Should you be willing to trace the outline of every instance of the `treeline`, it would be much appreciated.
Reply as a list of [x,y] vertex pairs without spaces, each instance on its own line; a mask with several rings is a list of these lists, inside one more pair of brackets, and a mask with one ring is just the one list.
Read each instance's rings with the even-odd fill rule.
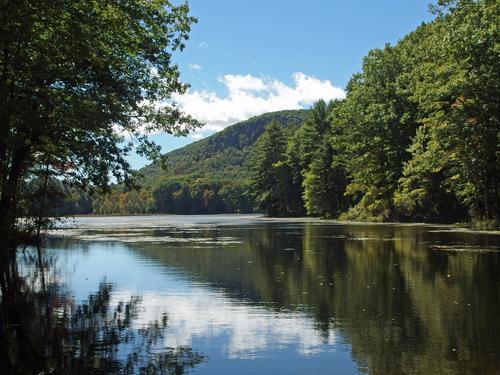
[[[435,20],[419,27],[395,45],[373,50],[364,58],[362,71],[354,75],[348,84],[346,99],[328,103],[318,101],[307,113],[285,112],[260,116],[176,152],[170,158],[169,170],[175,175],[161,176],[156,165],[145,168],[146,184],[140,191],[115,187],[110,194],[93,197],[92,212],[98,214],[176,213],[181,214],[250,212],[254,210],[277,216],[296,216],[307,215],[351,220],[378,221],[396,220],[446,222],[473,220],[500,221],[500,129],[498,115],[500,111],[500,31],[499,25],[500,4],[494,0],[438,1]],[[265,119],[269,124],[259,137]]]
[[92,196],[83,189],[79,189],[56,178],[47,176],[39,177],[29,180],[23,187],[21,194],[23,198],[19,203],[19,210],[25,218],[30,217],[36,217],[74,215],[87,214],[92,213]]
[[151,187],[138,190],[125,190],[121,187],[115,188],[111,193],[96,196],[92,204],[92,212],[96,214],[135,214],[158,213],[183,214],[250,213],[253,208],[248,192],[248,185],[240,182],[236,183],[229,181],[219,181],[193,177],[180,179],[171,178],[161,179]]
[[144,177],[141,190],[129,189],[122,185],[113,187],[107,194],[96,194],[91,200],[92,210],[88,213],[101,214],[145,214],[150,213],[191,214],[249,213],[254,211],[254,204],[251,189],[249,156],[256,141],[262,134],[267,124],[273,120],[277,121],[286,136],[290,135],[304,122],[306,110],[290,110],[263,114],[232,126],[212,136],[167,154],[164,163],[164,169],[157,163],[152,164],[139,171]]
[[423,25],[393,46],[373,50],[364,58],[362,71],[352,77],[347,87],[347,96],[345,100],[328,103],[321,101],[314,105],[304,123],[291,138],[286,138],[277,123],[270,123],[254,149],[253,174],[253,194],[256,206],[267,214],[282,216],[304,214],[353,220],[383,221],[400,220],[449,221],[468,219],[486,219],[499,221],[500,215],[499,169],[500,153],[500,129],[498,115],[500,111],[500,32],[499,23],[500,5],[496,0],[465,1],[439,1],[434,22]]

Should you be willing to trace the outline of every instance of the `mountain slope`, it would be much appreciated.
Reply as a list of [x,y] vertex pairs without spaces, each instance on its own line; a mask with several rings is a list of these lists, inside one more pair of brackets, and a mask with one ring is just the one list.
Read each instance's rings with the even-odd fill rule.
[[286,132],[291,132],[302,123],[307,112],[306,110],[289,110],[263,114],[233,125],[216,134],[166,154],[167,158],[167,169],[163,170],[158,164],[152,164],[145,167],[140,171],[145,177],[146,184],[151,184],[160,177],[180,177],[185,176],[224,179],[244,178],[248,176],[249,172],[245,165],[249,157],[251,148],[263,132],[267,124],[274,120],[281,124]]
[[156,213],[191,214],[239,213],[253,212],[254,207],[251,186],[251,173],[250,157],[255,144],[271,121],[277,121],[283,128],[285,134],[292,134],[303,122],[308,110],[291,110],[264,114],[233,125],[220,132],[167,154],[166,169],[162,169],[158,164],[152,164],[139,171],[144,177],[141,190],[129,189],[118,185],[111,194],[100,196],[93,200],[93,212],[99,214],[133,214]]

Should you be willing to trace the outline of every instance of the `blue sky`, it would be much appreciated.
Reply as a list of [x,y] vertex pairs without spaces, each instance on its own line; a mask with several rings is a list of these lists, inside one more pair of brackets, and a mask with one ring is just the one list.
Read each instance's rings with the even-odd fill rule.
[[[352,74],[360,70],[363,56],[371,49],[394,43],[424,22],[433,19],[428,10],[429,2],[420,0],[357,0],[353,1],[325,0],[190,0],[191,14],[200,21],[193,26],[190,39],[184,51],[173,57],[180,67],[182,80],[191,84],[189,92],[177,100],[185,110],[207,124],[205,128],[184,138],[178,138],[166,135],[155,135],[151,138],[161,144],[164,153],[209,135],[233,123],[264,112],[282,109],[305,108],[321,97],[328,99],[342,97],[343,91]],[[147,161],[132,155],[129,159],[135,169],[143,166]]]

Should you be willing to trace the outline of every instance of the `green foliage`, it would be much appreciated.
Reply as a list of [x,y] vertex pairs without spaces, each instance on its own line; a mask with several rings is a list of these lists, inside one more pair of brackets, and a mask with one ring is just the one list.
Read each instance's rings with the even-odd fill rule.
[[224,203],[225,211],[228,213],[249,213],[253,211],[253,203],[249,194],[250,188],[250,182],[249,178],[244,180],[236,181],[226,181],[222,186],[218,193],[220,197]]
[[117,189],[110,193],[97,196],[92,202],[92,212],[96,214],[117,214],[130,215],[150,213],[152,211],[154,204],[151,194],[148,190],[142,189],[138,191],[134,189],[127,191],[121,191],[121,189]]
[[92,213],[97,214],[112,214],[129,215],[154,213],[185,214],[195,214],[240,213],[247,213],[252,211],[252,205],[248,195],[247,188],[242,182],[220,181],[210,180],[193,176],[185,176],[181,178],[162,178],[153,185],[150,190],[144,187],[139,190],[127,190],[122,187],[116,187],[112,192],[96,196],[92,204]]
[[193,143],[165,155],[165,169],[156,163],[142,169],[140,173],[145,176],[143,184],[145,188],[151,189],[154,199],[153,212],[164,213],[191,214],[222,213],[248,213],[253,211],[254,204],[251,192],[251,155],[257,141],[264,131],[266,125],[272,121],[277,122],[285,134],[291,134],[303,120],[307,111],[301,110],[283,111],[265,114],[234,125],[205,139]]
[[393,208],[392,195],[396,189],[405,161],[409,159],[408,146],[417,127],[414,105],[409,102],[406,78],[406,70],[407,62],[401,48],[387,46],[382,50],[372,50],[364,60],[363,72],[353,78],[349,85],[347,97],[338,120],[345,130],[343,143],[351,181],[347,188],[347,194],[358,199],[348,216],[355,219],[362,213],[360,218],[367,219],[387,220],[393,216]]
[[152,184],[155,180],[166,176],[179,178],[188,175],[195,175],[207,178],[228,179],[242,179],[250,177],[249,170],[241,167],[247,165],[251,152],[251,148],[264,131],[266,125],[272,121],[277,121],[283,128],[293,130],[303,122],[306,111],[301,110],[267,113],[233,125],[216,134],[173,151],[165,155],[165,169],[158,163],[154,163],[139,171],[145,176],[145,184]]
[[[123,186],[116,186],[110,194],[102,194],[95,198],[93,204],[93,214],[129,214],[152,213],[193,214],[244,213],[254,212],[254,203],[251,195],[250,172],[250,157],[256,141],[264,131],[265,125],[271,120],[277,121],[286,135],[292,133],[303,120],[307,111],[297,110],[295,111],[284,111],[265,114],[234,125],[214,135],[171,152],[163,156],[163,169],[159,162],[149,165],[138,172],[144,176],[141,190],[146,191],[145,198],[141,203],[128,203],[129,198],[137,200],[136,194]],[[300,197],[300,187],[296,193]]]
[[[289,140],[285,159],[290,181],[301,183],[303,203],[309,215],[373,221],[410,220],[452,221],[466,217],[500,221],[499,167],[500,163],[499,89],[500,75],[500,7],[498,1],[459,1],[441,1],[435,9],[438,15],[433,22],[423,25],[393,46],[373,50],[364,58],[362,71],[354,75],[348,85],[346,99],[340,103],[315,102],[302,126]],[[264,181],[269,176],[262,174],[264,192],[275,199],[282,197],[280,204],[284,204],[286,194],[282,192],[272,193],[271,183]],[[273,169],[267,165],[268,173],[274,176]],[[279,164],[275,161],[271,164],[275,169]]]
[[339,153],[338,146],[331,142],[331,138],[339,133],[339,128],[333,125],[331,119],[341,106],[341,102],[331,102],[327,104],[321,100],[313,104],[308,121],[304,124],[301,139],[302,150],[306,151],[302,155],[302,174],[304,178],[302,183],[305,208],[309,215],[327,217],[337,217],[343,209],[346,203],[344,197],[347,181],[347,177],[344,166],[335,159]]
[[151,192],[153,203],[148,209],[153,212],[192,213],[247,212],[254,208],[270,215],[308,215],[355,220],[383,221],[394,220],[445,221],[469,220],[492,223],[500,221],[500,126],[498,116],[500,112],[500,6],[497,0],[443,0],[433,7],[437,17],[431,22],[422,25],[394,45],[370,51],[364,59],[361,72],[354,74],[347,86],[345,100],[327,103],[321,99],[307,111],[284,111],[262,115],[228,128],[220,133],[165,155],[166,172],[157,162],[143,169],[145,189]]
[[304,190],[303,195],[306,209],[308,214],[314,216],[337,218],[346,206],[344,195],[348,180],[344,169],[340,166],[333,166],[334,151],[328,140],[325,140],[315,154],[313,160],[304,174],[303,186]]
[[[0,135],[0,227],[8,235],[15,224],[23,188],[40,166],[48,166],[51,174],[80,187],[106,186],[112,176],[119,181],[130,181],[131,172],[124,157],[136,143],[140,153],[154,157],[158,155],[158,148],[143,135],[143,131],[160,131],[182,135],[199,124],[183,114],[173,104],[158,106],[157,101],[169,101],[173,93],[182,94],[187,86],[180,82],[177,66],[172,63],[172,53],[183,49],[192,23],[197,21],[188,15],[188,6],[184,4],[176,6],[165,0],[152,1],[84,2],[61,0],[3,2],[0,12]],[[122,143],[124,133],[130,136],[130,142]]]
[[202,178],[196,178],[192,180],[173,180],[159,185],[153,191],[156,211],[166,213],[189,214],[211,214],[221,212],[225,212],[224,203],[219,195],[220,185]]
[[291,174],[289,172],[287,166],[283,161],[285,153],[286,141],[285,137],[279,124],[275,120],[267,125],[265,131],[258,141],[252,155],[253,174],[252,189],[256,207],[271,216],[285,216],[292,213],[288,206],[289,190],[288,188],[292,182]]
[[413,158],[407,165],[401,184],[400,198],[419,196],[419,202],[433,194],[432,190],[438,181],[444,191],[451,194],[468,210],[470,217],[500,220],[499,170],[500,160],[500,126],[498,116],[500,112],[500,85],[500,31],[499,27],[500,7],[497,1],[452,1],[442,2],[445,6],[432,28],[425,45],[430,47],[425,59],[413,70],[419,78],[415,83],[414,100],[418,105],[422,124],[421,134],[414,139],[411,149]]

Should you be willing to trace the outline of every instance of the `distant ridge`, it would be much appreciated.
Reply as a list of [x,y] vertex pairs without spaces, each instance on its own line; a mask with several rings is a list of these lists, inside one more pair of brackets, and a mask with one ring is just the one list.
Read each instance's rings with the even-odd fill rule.
[[283,126],[286,132],[293,132],[304,120],[307,110],[287,110],[263,114],[235,124],[221,131],[201,140],[194,142],[179,149],[167,153],[167,169],[163,170],[158,164],[151,164],[139,170],[145,177],[146,184],[151,184],[160,177],[166,178],[174,176],[178,178],[184,177],[203,178],[215,177],[219,179],[243,179],[249,176],[249,170],[246,164],[252,147],[263,132],[267,124],[274,120]]

